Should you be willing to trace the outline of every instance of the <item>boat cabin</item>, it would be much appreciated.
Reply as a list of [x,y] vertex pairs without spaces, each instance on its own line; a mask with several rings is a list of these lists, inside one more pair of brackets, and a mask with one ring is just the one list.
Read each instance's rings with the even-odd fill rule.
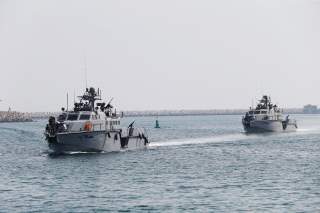
[[65,111],[65,108],[62,108],[62,112],[57,118],[58,122],[64,126],[64,131],[70,132],[89,131],[111,130],[120,129],[120,116],[116,112],[116,111],[111,104],[112,98],[108,103],[102,102],[96,103],[96,101],[101,101],[101,91],[99,90],[96,92],[94,88],[87,88],[85,92],[82,96],[79,96],[80,100],[79,102],[74,103],[74,111]]
[[270,110],[263,109],[257,110],[258,109],[254,110],[250,110],[250,111],[246,113],[246,117],[251,117],[255,119],[256,120],[278,120],[282,119],[282,113],[281,115],[280,110],[276,110],[272,109]]
[[70,121],[78,121],[95,120],[100,119],[100,115],[94,112],[89,112],[86,111],[82,112],[64,112],[58,116],[58,120],[59,122]]
[[262,98],[254,109],[250,107],[250,109],[246,114],[245,116],[246,120],[280,120],[282,119],[282,115],[281,111],[278,107],[277,105],[273,105],[271,101],[271,98],[265,95]]
[[105,113],[101,112],[79,111],[77,112],[74,111],[70,112],[64,112],[57,117],[59,118],[57,118],[59,122],[65,124],[65,131],[70,132],[86,131],[90,131],[111,130],[120,129],[120,117],[118,116],[106,116]]

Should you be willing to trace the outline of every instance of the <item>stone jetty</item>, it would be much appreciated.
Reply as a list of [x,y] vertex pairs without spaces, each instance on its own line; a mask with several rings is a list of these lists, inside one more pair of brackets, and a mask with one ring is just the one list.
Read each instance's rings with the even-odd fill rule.
[[14,111],[0,111],[0,123],[3,122],[28,122],[32,121],[31,115],[27,113],[23,113]]

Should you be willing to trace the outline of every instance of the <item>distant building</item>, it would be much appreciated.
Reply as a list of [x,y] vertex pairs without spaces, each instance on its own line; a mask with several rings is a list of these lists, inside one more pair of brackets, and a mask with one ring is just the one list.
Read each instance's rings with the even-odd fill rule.
[[303,113],[308,114],[315,114],[319,112],[318,107],[315,105],[307,104],[309,105],[305,105],[303,108]]

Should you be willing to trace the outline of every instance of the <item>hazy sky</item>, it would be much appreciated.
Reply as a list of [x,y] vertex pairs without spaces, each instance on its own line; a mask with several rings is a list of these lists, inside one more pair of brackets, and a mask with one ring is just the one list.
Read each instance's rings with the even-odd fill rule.
[[300,107],[307,103],[320,104],[320,0],[162,0],[110,0],[106,1],[88,0],[30,0],[26,1],[0,0],[0,100],[0,110],[6,110],[9,105],[15,110],[26,111],[58,111],[65,103],[67,91],[72,102],[74,89],[79,95],[85,87],[85,76],[84,65],[87,60],[88,85],[102,88],[104,98],[115,97],[114,104],[122,110],[167,109],[201,109],[246,108],[250,105],[252,98],[257,98],[264,93],[270,94],[275,102],[284,107]]

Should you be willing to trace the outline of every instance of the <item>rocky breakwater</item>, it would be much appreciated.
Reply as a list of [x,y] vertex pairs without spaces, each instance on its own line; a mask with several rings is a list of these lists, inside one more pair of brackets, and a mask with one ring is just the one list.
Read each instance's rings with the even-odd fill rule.
[[31,116],[29,114],[25,113],[18,112],[14,111],[0,111],[0,122],[31,122],[32,120]]

